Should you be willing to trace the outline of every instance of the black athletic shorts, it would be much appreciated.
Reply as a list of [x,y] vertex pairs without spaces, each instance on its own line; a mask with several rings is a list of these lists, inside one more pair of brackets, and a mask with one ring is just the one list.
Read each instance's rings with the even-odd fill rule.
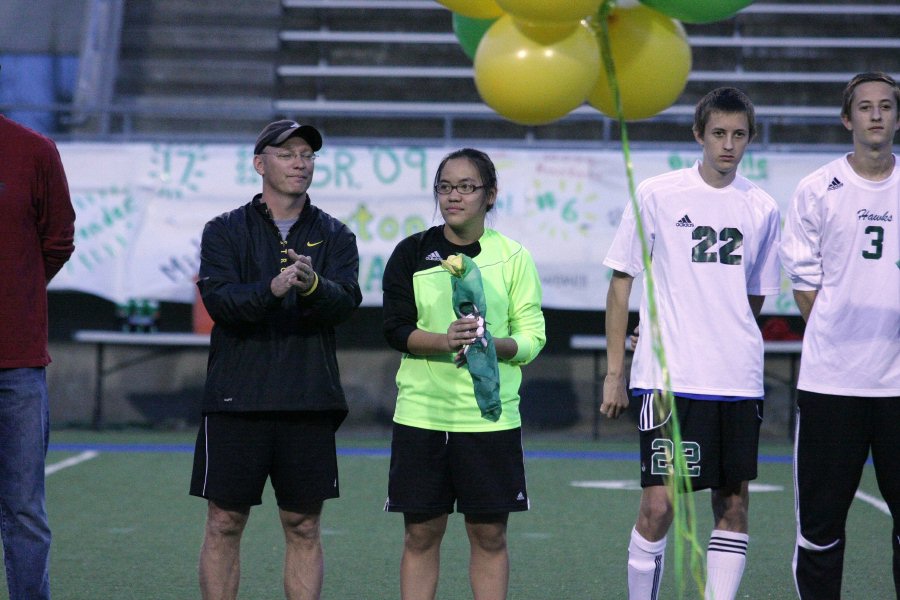
[[423,429],[395,423],[393,427],[388,496],[385,506],[385,511],[424,514],[449,514],[454,512],[454,507],[463,514],[494,514],[529,510],[529,502],[526,487],[521,428],[492,432],[455,433]]
[[333,414],[327,411],[308,411],[304,412],[226,412],[205,414],[201,421],[195,448],[190,494],[215,501],[225,507],[245,507],[261,504],[266,480],[270,477],[279,508],[303,513],[308,512],[326,499],[338,497],[339,493]]
[[[763,415],[763,403],[762,399],[731,401],[697,400],[675,395],[675,403],[688,476],[693,490],[713,489],[755,479],[757,475],[759,433]],[[643,417],[651,414],[652,394],[644,394],[643,399],[640,439],[641,469],[641,487],[665,485],[665,477],[672,467],[670,457],[674,455],[671,415],[658,415],[651,420]]]

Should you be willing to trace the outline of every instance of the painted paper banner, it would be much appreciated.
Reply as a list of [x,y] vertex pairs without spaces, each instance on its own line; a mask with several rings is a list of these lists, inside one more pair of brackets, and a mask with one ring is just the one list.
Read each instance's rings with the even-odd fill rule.
[[[261,180],[252,167],[252,148],[242,145],[123,144],[67,143],[59,145],[77,214],[76,254],[52,282],[51,289],[84,291],[118,303],[139,297],[176,302],[193,302],[202,227],[212,217],[248,202],[261,188]],[[496,163],[499,181],[498,201],[488,225],[523,243],[534,256],[544,287],[544,305],[549,308],[600,310],[604,307],[610,272],[602,263],[628,198],[622,153],[614,151],[521,150],[483,148]],[[400,239],[441,221],[431,191],[434,173],[447,148],[351,146],[322,149],[310,193],[314,204],[346,223],[356,233],[360,254],[360,281],[366,306],[381,305],[381,276],[388,257]],[[740,171],[774,196],[784,210],[800,178],[834,157],[822,154],[747,153]],[[632,152],[636,180],[692,164],[700,156],[698,152]],[[770,314],[797,314],[788,285],[784,281],[781,296],[767,300],[763,312]],[[632,305],[637,309],[639,294],[633,294]]]

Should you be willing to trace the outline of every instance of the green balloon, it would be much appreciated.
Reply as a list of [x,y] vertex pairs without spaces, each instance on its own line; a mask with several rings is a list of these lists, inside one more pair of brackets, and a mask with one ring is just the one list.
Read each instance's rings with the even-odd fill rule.
[[709,23],[730,18],[740,10],[750,5],[753,0],[640,0],[641,3],[672,18],[689,23]]
[[497,19],[482,19],[467,17],[453,12],[452,20],[453,30],[465,54],[473,61],[479,44],[486,32]]

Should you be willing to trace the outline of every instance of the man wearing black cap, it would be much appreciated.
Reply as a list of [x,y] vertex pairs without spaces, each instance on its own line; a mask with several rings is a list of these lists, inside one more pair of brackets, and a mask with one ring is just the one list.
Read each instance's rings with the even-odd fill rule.
[[286,540],[284,587],[288,599],[318,599],[321,593],[324,566],[320,537],[320,516],[324,500],[339,496],[334,433],[348,412],[340,382],[335,347],[334,326],[347,319],[362,301],[358,280],[358,253],[354,234],[342,223],[312,204],[308,192],[312,180],[316,153],[322,146],[321,134],[313,127],[285,119],[268,124],[257,137],[252,165],[262,178],[263,190],[250,203],[210,220],[203,231],[198,285],[204,305],[214,321],[201,424],[197,438],[190,494],[208,499],[208,515],[198,571],[203,598],[229,599],[237,597],[240,573],[238,548],[251,506],[260,504],[266,480],[271,479]]

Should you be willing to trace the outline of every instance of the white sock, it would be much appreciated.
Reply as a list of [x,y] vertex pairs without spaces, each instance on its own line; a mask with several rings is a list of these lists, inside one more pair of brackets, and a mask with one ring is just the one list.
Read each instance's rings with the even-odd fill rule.
[[705,597],[708,600],[733,600],[740,584],[746,561],[746,555],[749,538],[748,534],[717,530],[712,530],[707,552],[707,577]]
[[663,572],[666,543],[666,536],[655,542],[648,541],[633,528],[628,551],[628,578],[629,600],[657,600]]

